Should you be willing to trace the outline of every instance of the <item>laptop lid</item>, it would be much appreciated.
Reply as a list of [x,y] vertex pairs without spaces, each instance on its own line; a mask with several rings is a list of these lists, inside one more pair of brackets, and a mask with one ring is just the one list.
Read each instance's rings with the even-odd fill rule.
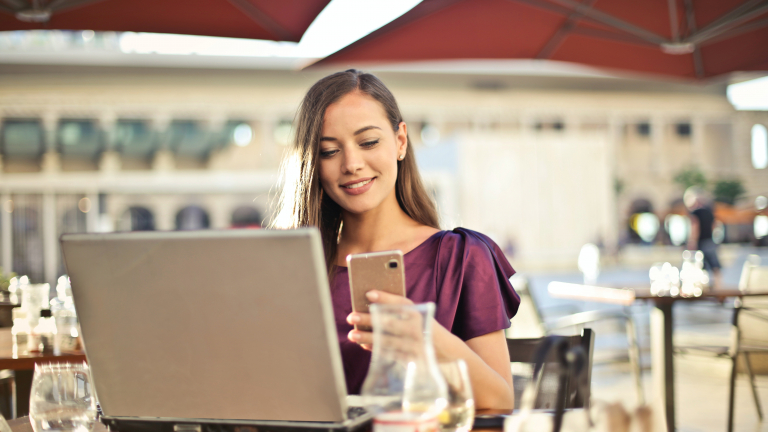
[[291,230],[249,230],[150,232],[63,235],[61,243],[97,397],[106,417],[228,419],[339,422],[346,418],[346,390],[320,236],[316,229]]

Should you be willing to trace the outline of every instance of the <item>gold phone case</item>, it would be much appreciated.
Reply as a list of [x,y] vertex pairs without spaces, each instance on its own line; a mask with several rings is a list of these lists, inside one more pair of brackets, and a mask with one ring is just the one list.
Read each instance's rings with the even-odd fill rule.
[[[369,303],[365,295],[369,291],[374,289],[398,295],[405,296],[405,282],[403,254],[400,250],[348,255],[346,259],[347,263],[353,312],[369,313]],[[369,327],[355,325],[356,330],[371,331]]]

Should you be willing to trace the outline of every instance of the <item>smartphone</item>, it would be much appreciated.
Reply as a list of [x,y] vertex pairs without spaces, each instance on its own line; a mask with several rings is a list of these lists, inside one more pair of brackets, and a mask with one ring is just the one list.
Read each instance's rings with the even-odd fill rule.
[[[406,296],[403,254],[400,250],[348,255],[346,259],[347,263],[353,312],[369,313],[369,303],[366,297],[367,292],[375,289],[381,291],[402,296]],[[356,330],[371,331],[371,327],[355,325]]]

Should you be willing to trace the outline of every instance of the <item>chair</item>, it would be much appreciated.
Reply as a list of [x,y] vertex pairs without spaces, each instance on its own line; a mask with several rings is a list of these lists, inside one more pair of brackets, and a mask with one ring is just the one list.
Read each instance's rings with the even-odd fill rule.
[[[745,368],[748,375],[755,404],[760,422],[764,418],[759,399],[752,367],[750,361],[750,354],[757,353],[768,353],[768,296],[751,296],[742,298],[736,302],[733,318],[731,345],[727,351],[727,355],[731,358],[732,364],[730,380],[729,412],[728,417],[728,432],[732,431],[734,422],[735,388],[738,358],[743,354]],[[747,292],[753,289],[768,290],[768,266],[760,266],[760,258],[755,255],[750,255],[744,265],[739,284],[740,290]]]
[[[583,394],[577,381],[578,377],[570,376],[566,381],[566,387],[563,393],[566,398],[564,402],[565,408],[584,408],[589,400],[594,342],[594,332],[590,329],[583,329],[582,334],[573,336],[565,336],[568,340],[571,347],[580,345],[586,354],[587,358],[586,394]],[[552,409],[556,406],[559,381],[558,376],[558,364],[554,360],[555,352],[551,352],[544,368],[536,401],[534,408]],[[536,338],[506,339],[511,363],[531,363],[537,348],[544,338]],[[515,387],[515,408],[518,408],[524,386],[520,381]]]
[[[628,357],[634,377],[637,397],[639,406],[644,404],[644,394],[642,384],[642,378],[640,366],[640,353],[635,322],[628,308],[588,311],[569,314],[550,321],[545,321],[542,316],[541,309],[538,305],[535,298],[531,293],[526,279],[515,274],[512,281],[516,291],[521,297],[520,309],[512,322],[512,326],[507,332],[507,337],[534,336],[541,336],[569,328],[575,328],[577,332],[582,330],[585,325],[599,321],[607,321],[611,320],[623,323],[628,341]],[[525,331],[519,328],[526,327]]]

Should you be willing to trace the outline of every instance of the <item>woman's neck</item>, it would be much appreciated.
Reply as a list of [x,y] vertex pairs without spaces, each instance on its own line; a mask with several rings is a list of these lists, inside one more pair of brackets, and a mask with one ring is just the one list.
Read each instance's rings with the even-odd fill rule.
[[408,249],[410,241],[413,237],[413,231],[423,227],[407,215],[400,207],[394,193],[376,208],[361,214],[354,214],[346,212],[342,214],[343,225],[339,247],[340,262],[348,254],[361,253],[397,249]]

